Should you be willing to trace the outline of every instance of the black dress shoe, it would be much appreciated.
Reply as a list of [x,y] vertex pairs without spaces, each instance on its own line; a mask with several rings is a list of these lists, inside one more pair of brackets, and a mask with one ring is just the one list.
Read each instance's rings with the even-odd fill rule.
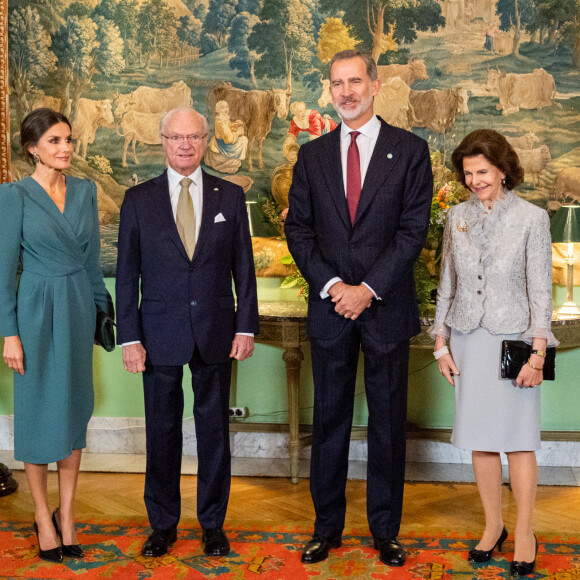
[[175,544],[177,537],[176,528],[165,530],[154,530],[143,545],[141,552],[142,555],[148,557],[158,557],[166,554],[169,546]]
[[[512,561],[510,565],[510,574],[513,576],[525,576],[529,575],[533,573],[535,568],[536,558],[532,562],[518,561]],[[536,536],[534,534],[535,542],[535,553],[537,554],[538,549],[538,545]]]
[[399,567],[404,565],[406,557],[405,549],[400,544],[396,537],[394,538],[390,538],[384,539],[374,538],[374,548],[380,551],[380,561],[389,566]]
[[468,556],[468,561],[476,563],[481,563],[488,562],[491,558],[494,550],[497,546],[498,551],[501,551],[502,546],[508,535],[507,529],[504,526],[500,536],[497,541],[491,549],[487,551],[483,550],[475,549],[470,550]]
[[84,552],[82,546],[79,544],[64,545],[62,538],[62,533],[60,529],[57,521],[56,514],[59,508],[56,508],[53,512],[52,517],[52,521],[56,531],[61,541],[62,545],[62,555],[66,557],[79,558],[84,558]]
[[223,529],[221,528],[213,528],[203,529],[202,540],[205,544],[204,553],[209,556],[225,556],[229,554],[230,550],[229,542]]
[[328,557],[330,549],[341,547],[341,535],[327,538],[314,534],[311,540],[306,545],[303,550],[301,558],[302,563],[313,564],[324,560]]
[[52,549],[44,550],[41,549],[39,540],[38,527],[36,522],[34,522],[34,530],[36,534],[39,545],[39,555],[40,559],[50,562],[55,563],[63,563],[63,556],[62,551],[60,546]]

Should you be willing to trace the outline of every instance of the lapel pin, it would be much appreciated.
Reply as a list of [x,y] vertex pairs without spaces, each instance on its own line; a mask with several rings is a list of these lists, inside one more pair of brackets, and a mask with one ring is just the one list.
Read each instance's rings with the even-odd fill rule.
[[215,189],[214,187],[214,191],[218,191],[220,190],[216,187]]
[[392,153],[388,153],[387,156],[388,159],[392,159],[393,156]]
[[468,226],[466,222],[462,220],[461,220],[457,222],[457,227],[458,231],[463,232],[467,232],[468,230]]

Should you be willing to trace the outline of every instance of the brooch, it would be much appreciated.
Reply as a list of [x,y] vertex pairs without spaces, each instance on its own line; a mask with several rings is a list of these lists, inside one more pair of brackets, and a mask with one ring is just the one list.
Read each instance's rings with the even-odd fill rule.
[[467,232],[468,230],[468,225],[464,220],[463,222],[462,220],[457,222],[457,227],[458,231],[463,232]]

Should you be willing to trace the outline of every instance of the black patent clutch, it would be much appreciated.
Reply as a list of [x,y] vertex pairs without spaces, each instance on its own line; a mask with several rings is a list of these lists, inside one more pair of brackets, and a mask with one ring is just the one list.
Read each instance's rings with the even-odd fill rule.
[[113,315],[114,317],[114,309],[112,299],[110,295],[108,295],[108,307],[109,313],[104,311],[100,306],[96,305],[96,324],[94,340],[95,344],[102,347],[106,352],[112,352],[115,348],[115,333],[114,329],[115,325]]
[[[531,354],[532,346],[523,341],[507,340],[502,341],[501,364],[501,378],[516,379],[523,365],[527,364],[529,358]],[[543,370],[543,380],[555,380],[555,347],[547,347],[546,354]]]

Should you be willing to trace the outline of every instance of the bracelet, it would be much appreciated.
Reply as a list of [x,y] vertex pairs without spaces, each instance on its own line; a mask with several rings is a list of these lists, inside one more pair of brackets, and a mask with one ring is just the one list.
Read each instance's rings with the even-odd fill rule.
[[447,346],[445,346],[440,349],[434,352],[433,355],[436,361],[437,360],[448,353],[449,355],[449,350]]
[[531,363],[529,358],[527,363],[533,370],[538,371],[543,371],[543,367],[534,367]]
[[540,356],[544,358],[546,357],[546,352],[542,350],[533,350],[532,349],[531,354],[534,354]]

